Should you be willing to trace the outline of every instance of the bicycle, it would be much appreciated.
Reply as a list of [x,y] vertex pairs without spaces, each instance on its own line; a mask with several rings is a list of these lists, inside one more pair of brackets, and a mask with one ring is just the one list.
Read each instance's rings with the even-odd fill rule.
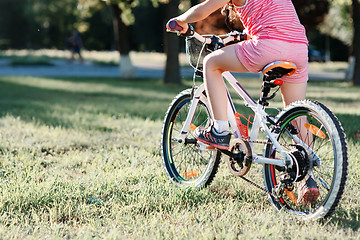
[[[254,113],[252,123],[249,118],[245,120],[245,125],[240,121],[245,119],[239,116],[228,90],[228,120],[234,137],[231,141],[228,150],[221,150],[197,141],[193,134],[196,127],[201,126],[207,127],[212,121],[211,112],[205,90],[204,84],[180,92],[172,101],[165,115],[162,132],[161,148],[163,163],[167,174],[171,181],[178,186],[198,188],[209,186],[212,182],[218,169],[222,155],[226,155],[228,168],[233,175],[240,177],[262,190],[268,195],[269,200],[277,210],[285,209],[303,219],[315,219],[329,217],[336,208],[343,193],[347,176],[348,156],[347,151],[347,144],[342,126],[334,114],[325,106],[319,102],[310,100],[297,101],[286,107],[275,116],[268,114],[269,101],[275,97],[276,93],[273,89],[279,89],[282,83],[281,77],[297,70],[295,64],[287,62],[277,61],[266,65],[263,70],[263,79],[260,97],[257,102],[251,97],[230,72],[224,72],[223,77]],[[189,24],[189,29],[186,34],[186,48],[191,64],[194,68],[194,78],[202,75],[202,59],[208,53],[232,43],[247,40],[247,35],[236,31],[223,35],[199,35]],[[298,183],[312,173],[320,194],[316,201],[309,206],[299,202],[295,195]],[[263,164],[263,170],[264,188],[244,177],[249,171],[252,164]],[[180,29],[176,22],[169,22],[168,31],[178,33]],[[264,144],[264,153],[254,153],[254,144]],[[258,140],[260,130],[265,132],[267,137],[265,141]]]

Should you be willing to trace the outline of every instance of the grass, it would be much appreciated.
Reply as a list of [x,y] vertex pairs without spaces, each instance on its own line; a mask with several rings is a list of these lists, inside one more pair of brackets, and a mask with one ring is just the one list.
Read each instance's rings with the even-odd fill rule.
[[[177,189],[170,183],[162,167],[159,144],[161,135],[162,119],[172,98],[181,90],[190,86],[191,82],[186,81],[181,85],[163,85],[160,79],[136,79],[127,81],[113,78],[64,78],[4,77],[0,78],[0,157],[0,239],[200,239],[358,239],[360,232],[360,163],[359,159],[360,141],[357,132],[360,128],[360,88],[337,82],[309,83],[308,98],[319,100],[329,107],[340,119],[347,135],[349,150],[349,176],[344,197],[332,217],[324,221],[302,222],[286,213],[274,211],[262,192],[241,180],[230,175],[224,160],[212,186],[199,191]],[[258,79],[249,79],[242,82],[253,96],[258,96],[260,87]],[[261,167],[254,167],[247,176],[261,185]],[[280,107],[281,103],[278,96],[273,105]],[[239,108],[240,112],[248,113],[244,108]]]

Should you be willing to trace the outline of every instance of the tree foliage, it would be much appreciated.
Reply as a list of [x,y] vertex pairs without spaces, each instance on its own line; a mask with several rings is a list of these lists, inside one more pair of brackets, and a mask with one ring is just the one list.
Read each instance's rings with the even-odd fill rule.
[[351,0],[332,0],[329,12],[325,19],[319,27],[320,31],[333,37],[341,41],[349,46],[352,44],[353,33],[352,24],[352,17],[350,12]]
[[333,0],[331,6],[329,13],[324,22],[320,27],[321,31],[335,38],[340,40],[344,43],[350,46],[350,62],[347,77],[351,80],[352,84],[356,85],[360,85],[360,4],[358,0]]
[[308,30],[310,30],[317,27],[319,24],[323,22],[326,15],[328,13],[330,4],[329,5],[329,0],[293,0],[293,3],[299,17],[300,21],[305,27]]
[[73,28],[75,23],[79,22],[79,10],[77,5],[77,1],[71,0],[64,0],[60,1],[54,0],[0,0],[0,16],[1,14],[0,27],[1,30],[0,37],[3,47],[11,47],[15,48],[28,47],[36,48],[41,47],[46,47],[48,48],[64,46],[66,36],[68,36]]
[[[293,3],[299,17],[300,21],[305,27],[308,30],[312,30],[316,28],[319,24],[323,22],[326,15],[329,9],[330,4],[328,0],[293,0]],[[228,32],[229,30],[225,23],[224,17],[219,10],[212,14],[205,20],[199,22],[194,25],[197,31],[203,34],[208,33],[213,33],[222,34]],[[243,31],[243,27],[240,21],[236,18],[233,24],[233,29]]]

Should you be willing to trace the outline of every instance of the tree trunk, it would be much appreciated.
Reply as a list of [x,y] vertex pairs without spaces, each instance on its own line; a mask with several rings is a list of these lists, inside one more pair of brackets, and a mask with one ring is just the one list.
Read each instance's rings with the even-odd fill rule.
[[353,43],[353,51],[352,56],[354,56],[355,63],[354,70],[351,83],[354,85],[360,86],[360,5],[359,0],[352,0],[353,20],[353,28],[354,32]]
[[128,33],[127,28],[123,21],[122,22],[121,16],[122,10],[120,9],[118,4],[112,3],[111,6],[113,17],[114,38],[116,47],[119,52],[120,56],[120,76],[124,78],[133,78],[135,75],[135,70],[130,58],[130,47]]
[[[167,57],[166,60],[165,72],[164,79],[164,83],[180,83],[181,81],[180,75],[179,56],[179,38],[176,34],[172,33],[165,33],[164,42],[165,52]],[[166,21],[173,17],[177,16],[178,12],[178,7],[180,0],[170,0],[165,9],[166,13]]]

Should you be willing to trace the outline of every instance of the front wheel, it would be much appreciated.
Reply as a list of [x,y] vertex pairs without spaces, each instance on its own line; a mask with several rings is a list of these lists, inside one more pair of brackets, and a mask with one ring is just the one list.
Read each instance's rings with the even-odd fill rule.
[[[303,171],[305,176],[311,176],[315,181],[319,195],[315,197],[311,203],[305,203],[301,201],[300,187],[303,187],[301,179],[293,184],[293,191],[286,191],[277,197],[269,196],[270,200],[277,209],[286,209],[305,219],[311,219],[324,218],[330,216],[337,206],[344,191],[345,183],[347,176],[348,157],[347,150],[347,145],[344,132],[342,126],[332,112],[319,102],[306,100],[296,102],[292,104],[279,114],[277,121],[278,140],[282,147],[290,153],[298,152],[299,170]],[[265,185],[268,191],[274,192],[278,189],[286,174],[286,169],[268,164],[264,166],[264,177]],[[280,155],[273,147],[270,142],[266,145],[265,152],[266,157],[275,158]],[[297,149],[303,149],[306,153],[301,155]],[[300,138],[304,143],[296,142]]]
[[201,96],[198,103],[189,129],[186,136],[185,142],[177,140],[180,134],[188,114],[191,103],[191,88],[181,92],[172,102],[166,114],[162,132],[162,137],[161,148],[163,162],[166,172],[172,182],[181,187],[190,187],[200,188],[209,185],[212,181],[217,171],[219,165],[221,154],[218,150],[212,149],[201,148],[198,143],[193,134],[196,127],[202,126],[207,127],[210,123],[211,117],[207,102],[206,95]]

